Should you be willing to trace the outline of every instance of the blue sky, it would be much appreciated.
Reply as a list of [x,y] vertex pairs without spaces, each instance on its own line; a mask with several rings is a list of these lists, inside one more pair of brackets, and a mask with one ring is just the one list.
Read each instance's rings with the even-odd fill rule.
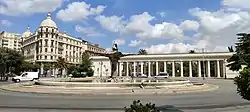
[[250,7],[246,5],[250,0],[63,0],[0,0],[0,31],[15,32],[22,34],[25,31],[27,26],[30,25],[32,32],[35,32],[41,22],[46,16],[48,12],[52,12],[52,18],[56,23],[60,31],[64,31],[73,36],[78,37],[91,42],[100,44],[104,48],[108,49],[112,46],[112,42],[115,41],[119,44],[119,48],[124,52],[136,52],[141,48],[148,50],[151,53],[186,52],[193,49],[198,51],[202,48],[204,48],[208,51],[225,51],[227,46],[232,45],[236,39],[235,34],[238,32],[248,32],[250,24],[248,21],[250,20],[249,11]]

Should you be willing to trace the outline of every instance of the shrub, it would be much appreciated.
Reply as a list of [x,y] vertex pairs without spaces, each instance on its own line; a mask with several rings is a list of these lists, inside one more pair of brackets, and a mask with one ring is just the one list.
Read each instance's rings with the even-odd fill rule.
[[237,86],[237,91],[242,97],[243,98],[247,100],[250,100],[250,69],[246,69],[246,68],[241,71],[239,76],[235,77],[234,81]]
[[155,106],[155,104],[148,103],[145,105],[144,106],[141,102],[140,104],[140,100],[135,101],[137,100],[133,101],[133,104],[130,105],[130,108],[125,107],[125,112],[160,112]]

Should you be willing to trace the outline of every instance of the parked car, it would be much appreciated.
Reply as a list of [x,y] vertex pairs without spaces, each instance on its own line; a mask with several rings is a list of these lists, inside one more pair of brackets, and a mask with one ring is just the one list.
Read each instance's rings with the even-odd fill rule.
[[148,76],[144,74],[140,74],[136,76],[139,78],[147,78]]
[[161,72],[157,75],[153,77],[158,78],[168,78],[169,76],[170,75],[166,72]]

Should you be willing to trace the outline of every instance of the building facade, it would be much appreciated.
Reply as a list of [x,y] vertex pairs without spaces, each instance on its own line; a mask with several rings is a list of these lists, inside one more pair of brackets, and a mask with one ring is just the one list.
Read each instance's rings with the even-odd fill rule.
[[[142,74],[149,76],[154,76],[162,72],[166,72],[172,77],[205,77],[228,78],[233,78],[238,75],[238,72],[231,71],[227,66],[227,59],[231,57],[234,54],[230,52],[210,52],[206,53],[188,53],[166,54],[160,54],[138,55],[133,55],[122,57],[119,61],[117,72],[119,76],[134,76]],[[100,77],[105,76],[110,76],[111,72],[111,68],[109,58],[102,56],[94,56],[90,58],[92,58],[93,64],[94,76]],[[197,73],[194,72],[194,69],[196,69]]]
[[[39,28],[34,33],[30,32],[30,28],[28,27],[26,31],[22,35],[22,42],[23,40],[22,50],[27,61],[34,63],[37,63],[41,65],[40,72],[42,75],[44,71],[43,68],[44,64],[51,64],[53,67],[56,63],[58,58],[60,57],[65,59],[67,63],[76,64],[80,64],[81,60],[82,54],[86,52],[93,56],[96,53],[104,53],[105,49],[100,47],[99,45],[94,45],[84,40],[78,39],[71,36],[66,33],[62,32],[60,32],[56,24],[51,18],[50,12],[46,18],[41,23]],[[51,74],[57,74],[59,70],[53,69]],[[67,74],[65,72],[65,70],[63,74]]]
[[4,32],[4,31],[0,33],[0,47],[2,47],[11,49],[19,51],[21,51],[21,47],[22,43],[21,45],[22,41],[21,38],[21,34],[6,32]]

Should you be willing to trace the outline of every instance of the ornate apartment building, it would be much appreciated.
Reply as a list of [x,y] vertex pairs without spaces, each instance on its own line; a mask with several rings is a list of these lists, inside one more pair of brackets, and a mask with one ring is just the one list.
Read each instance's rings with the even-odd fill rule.
[[[59,31],[59,30],[56,24],[51,18],[50,12],[46,18],[46,19],[41,22],[40,26],[35,33],[31,32],[29,26],[27,29],[22,35],[22,50],[24,54],[24,56],[26,56],[27,61],[35,63],[39,63],[41,66],[40,72],[43,74],[43,67],[45,63],[55,64],[58,58],[60,57],[65,58],[66,62],[74,64],[79,64],[81,61],[82,54],[85,52],[92,56],[96,53],[104,53],[105,49],[100,47],[96,44],[91,44],[87,41],[75,38],[65,33]],[[53,71],[53,73],[57,73],[54,70]]]
[[22,46],[21,41],[22,43],[20,36],[21,38],[21,34],[6,32],[2,31],[4,32],[0,32],[0,47],[8,48],[13,49],[19,51],[21,50],[21,44]]

